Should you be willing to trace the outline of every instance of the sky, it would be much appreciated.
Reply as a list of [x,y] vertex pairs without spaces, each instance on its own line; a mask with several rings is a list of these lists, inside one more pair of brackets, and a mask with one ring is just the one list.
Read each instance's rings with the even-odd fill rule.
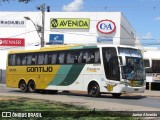
[[66,12],[70,11],[77,12],[122,12],[127,19],[131,24],[134,29],[135,29],[137,37],[139,38],[142,44],[148,47],[152,47],[157,46],[160,48],[160,0],[30,0],[32,1],[26,4],[17,2],[19,0],[10,0],[10,2],[1,2],[0,7],[0,11],[23,11],[21,12],[28,11],[37,11],[36,6],[40,6],[45,2],[46,6],[50,6],[50,10],[54,12]]

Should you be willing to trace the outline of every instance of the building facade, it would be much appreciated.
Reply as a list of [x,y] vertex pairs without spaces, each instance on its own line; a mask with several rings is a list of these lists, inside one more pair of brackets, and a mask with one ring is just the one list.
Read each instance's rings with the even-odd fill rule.
[[[53,45],[58,44],[109,44],[124,45],[135,46],[136,38],[136,34],[134,30],[129,22],[121,12],[46,12],[45,15],[44,32],[44,36],[45,44],[49,44]],[[39,49],[41,45],[41,30],[39,26],[42,26],[42,16],[40,12],[1,12],[0,15],[0,54],[1,58],[0,65],[0,70],[5,70],[6,66],[6,60],[8,50],[21,49]],[[23,17],[27,17],[31,20],[27,20]]]

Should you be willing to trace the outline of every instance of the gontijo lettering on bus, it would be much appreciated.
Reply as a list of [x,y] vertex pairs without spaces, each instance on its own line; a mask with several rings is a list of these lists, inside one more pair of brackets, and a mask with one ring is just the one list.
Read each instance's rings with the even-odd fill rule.
[[70,29],[89,29],[90,25],[90,19],[84,18],[51,18],[50,21],[50,29],[67,29],[65,28]]
[[97,26],[97,30],[102,33],[106,34],[110,34],[114,32],[116,30],[116,26],[114,22],[110,20],[102,20],[98,22]]
[[27,67],[26,71],[29,72],[52,72],[53,71],[53,67]]

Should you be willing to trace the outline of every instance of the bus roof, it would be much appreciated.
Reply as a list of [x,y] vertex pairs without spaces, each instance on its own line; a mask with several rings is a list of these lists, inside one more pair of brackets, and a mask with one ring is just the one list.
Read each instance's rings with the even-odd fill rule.
[[50,51],[54,51],[65,50],[80,49],[88,49],[102,47],[120,47],[131,48],[138,49],[136,48],[131,46],[121,45],[106,44],[100,44],[102,45],[93,44],[95,45],[91,44],[90,45],[78,44],[67,44],[65,45],[54,45],[46,46],[42,48],[34,50],[15,50],[9,51],[9,54],[16,53],[22,53],[35,52]]

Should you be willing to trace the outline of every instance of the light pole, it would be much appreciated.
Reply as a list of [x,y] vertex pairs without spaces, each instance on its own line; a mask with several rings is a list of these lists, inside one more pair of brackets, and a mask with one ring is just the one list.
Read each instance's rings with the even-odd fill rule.
[[[42,35],[42,27],[38,25],[35,24],[32,19],[30,19],[29,17],[24,17],[26,20],[30,20],[33,24],[41,41],[41,47],[44,47],[44,35]],[[41,33],[41,37],[39,33]],[[44,32],[43,33],[44,34]],[[42,37],[43,36],[43,37]]]
[[40,5],[42,6],[37,7],[38,10],[41,10],[42,14],[42,21],[41,34],[41,47],[44,47],[44,30],[45,26],[44,28],[45,24],[45,4]]
[[[44,36],[45,22],[45,4],[40,5],[42,6],[37,7],[38,10],[41,10],[42,14],[42,26],[36,25],[35,24],[29,17],[23,17],[27,20],[30,20],[34,25],[38,34],[41,40],[41,47],[44,47],[45,39],[44,41]],[[50,8],[51,7],[47,6],[47,12],[50,12]],[[39,34],[39,33],[41,33],[41,37]],[[37,28],[38,28],[38,29],[37,30]]]
[[37,25],[33,22],[33,20],[28,17],[23,17],[27,20],[30,20],[33,24],[35,28],[40,39],[41,40],[42,39],[39,33],[41,32],[41,26]]

